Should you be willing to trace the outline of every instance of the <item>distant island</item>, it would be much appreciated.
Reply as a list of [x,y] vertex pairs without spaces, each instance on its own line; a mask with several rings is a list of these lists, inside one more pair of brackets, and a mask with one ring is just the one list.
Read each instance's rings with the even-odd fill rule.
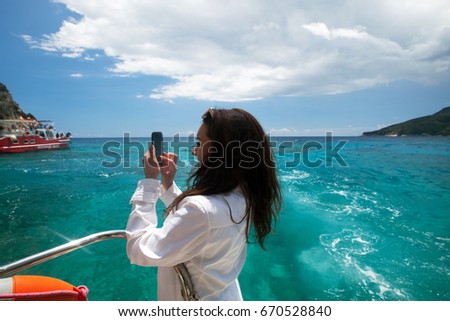
[[[383,128],[379,130],[363,133],[364,136],[450,136],[450,106],[432,115],[417,118]],[[11,94],[3,83],[0,82],[0,120],[5,119],[20,119],[37,120],[32,114],[24,112],[14,100]]]
[[7,88],[4,84],[0,82],[0,120],[9,119],[22,119],[37,120],[33,115],[29,113],[25,113],[13,99],[11,94]]
[[450,107],[447,107],[432,115],[417,118],[383,128],[379,130],[363,133],[364,136],[450,136]]

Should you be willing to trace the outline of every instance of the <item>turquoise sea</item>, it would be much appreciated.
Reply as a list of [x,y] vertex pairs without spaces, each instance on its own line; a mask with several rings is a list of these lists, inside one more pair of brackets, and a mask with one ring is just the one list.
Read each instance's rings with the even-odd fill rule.
[[[450,137],[334,137],[328,148],[324,137],[272,137],[278,161],[278,170],[284,193],[284,205],[277,227],[277,233],[268,238],[266,252],[253,243],[248,248],[248,258],[239,280],[245,300],[450,300]],[[145,144],[145,139],[137,139],[127,148],[121,139],[88,139],[74,138],[70,150],[52,151],[0,156],[0,266],[84,236],[102,231],[125,228],[130,209],[129,200],[142,173],[138,143]],[[156,269],[130,265],[125,252],[125,240],[117,239],[97,243],[19,273],[54,276],[76,285],[86,285],[90,290],[89,299],[94,301],[113,300],[156,300]],[[183,187],[192,163],[187,148],[181,148],[178,184]],[[160,213],[165,209],[159,204]]]

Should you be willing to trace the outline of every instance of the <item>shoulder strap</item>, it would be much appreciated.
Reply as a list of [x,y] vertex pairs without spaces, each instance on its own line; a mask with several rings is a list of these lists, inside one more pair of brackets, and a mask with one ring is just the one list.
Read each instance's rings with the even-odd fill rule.
[[181,263],[175,266],[174,267],[175,271],[180,281],[181,285],[181,293],[185,301],[199,301],[200,298],[198,294],[194,289],[193,284],[188,271],[184,263]]

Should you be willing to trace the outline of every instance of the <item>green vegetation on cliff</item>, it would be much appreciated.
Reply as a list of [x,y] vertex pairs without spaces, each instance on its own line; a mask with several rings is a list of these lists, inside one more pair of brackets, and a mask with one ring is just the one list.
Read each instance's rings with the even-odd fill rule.
[[3,119],[36,119],[32,114],[26,114],[13,99],[12,96],[4,84],[0,82],[0,120]]
[[417,118],[383,128],[382,129],[370,132],[364,132],[363,135],[368,136],[382,135],[383,136],[438,136],[436,135],[445,136],[450,136],[450,107],[447,107],[432,115]]

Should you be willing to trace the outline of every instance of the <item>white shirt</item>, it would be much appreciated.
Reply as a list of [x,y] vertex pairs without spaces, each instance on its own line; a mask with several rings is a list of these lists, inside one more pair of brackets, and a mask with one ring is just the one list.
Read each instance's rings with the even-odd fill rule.
[[131,263],[143,266],[158,266],[158,300],[183,300],[180,282],[173,268],[177,264],[184,263],[191,277],[195,290],[199,295],[201,300],[242,300],[238,279],[246,258],[246,219],[243,219],[246,208],[246,200],[239,187],[229,193],[207,196],[198,195],[186,197],[179,205],[177,209],[167,216],[161,228],[157,227],[158,222],[155,206],[159,196],[167,207],[181,192],[175,183],[166,191],[160,187],[159,181],[152,179],[144,179],[139,182],[136,190],[131,199],[132,209],[127,225],[127,253]]

